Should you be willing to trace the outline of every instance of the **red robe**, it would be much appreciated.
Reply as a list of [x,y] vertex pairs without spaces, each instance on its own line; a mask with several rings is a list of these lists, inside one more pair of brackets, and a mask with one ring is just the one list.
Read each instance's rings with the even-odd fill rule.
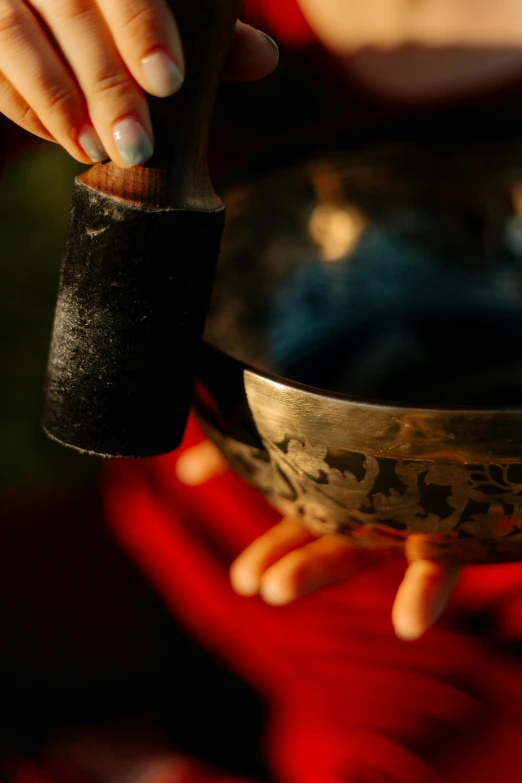
[[[270,767],[279,783],[392,783],[403,783],[515,781],[520,760],[519,740],[522,730],[522,666],[518,658],[522,636],[522,565],[465,568],[444,619],[418,642],[408,644],[395,638],[390,617],[392,602],[405,567],[383,559],[382,565],[283,608],[270,608],[259,599],[239,598],[229,586],[227,568],[237,554],[278,519],[277,514],[250,488],[231,472],[197,489],[181,486],[173,476],[177,453],[146,462],[117,462],[110,464],[105,483],[106,510],[116,536],[139,564],[186,629],[262,693],[270,709],[264,744]],[[491,618],[488,634],[474,631],[470,620],[478,612]],[[193,422],[187,432],[185,448],[202,438]]]

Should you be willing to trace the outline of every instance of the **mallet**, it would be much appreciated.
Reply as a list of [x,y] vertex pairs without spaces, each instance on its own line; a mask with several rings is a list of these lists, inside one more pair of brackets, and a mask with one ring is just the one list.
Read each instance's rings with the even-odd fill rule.
[[208,171],[207,152],[209,129],[218,82],[242,4],[241,0],[168,0],[181,31],[188,75],[180,92],[168,99],[150,99],[156,141],[154,157],[143,167],[122,170],[110,162],[95,165],[75,181],[66,251],[61,273],[46,386],[43,424],[51,438],[79,450],[104,456],[147,457],[176,449],[182,438],[192,398],[195,360],[204,326],[225,217],[224,207],[214,192]]

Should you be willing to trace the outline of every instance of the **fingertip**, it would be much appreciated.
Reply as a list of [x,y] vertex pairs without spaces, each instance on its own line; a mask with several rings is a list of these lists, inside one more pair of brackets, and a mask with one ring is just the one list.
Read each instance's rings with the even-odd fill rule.
[[275,71],[279,63],[280,54],[276,41],[265,33],[243,23],[238,23],[236,35],[232,43],[223,75],[224,79],[243,81],[255,81],[263,78]]
[[81,158],[81,162],[94,163],[98,163],[108,159],[109,156],[95,130],[90,125],[85,125],[80,131],[78,135],[78,143],[83,153],[77,157]]
[[297,598],[281,585],[271,581],[267,581],[266,583],[262,584],[259,593],[263,601],[270,606],[277,607],[287,605]]
[[74,160],[80,164],[88,166],[91,166],[96,162],[91,159],[85,154],[80,152],[73,152],[69,150],[65,150],[70,156]]
[[180,67],[166,51],[158,48],[150,53],[141,60],[141,67],[144,79],[145,79],[147,92],[156,97],[162,98],[171,96],[180,90],[184,83],[185,76],[184,72],[184,68]]
[[280,57],[280,51],[278,46],[275,40],[270,36],[266,33],[262,31],[257,31],[261,36],[264,40],[275,53],[276,59],[276,63],[274,67],[276,67]]
[[189,448],[180,455],[176,463],[175,468],[176,477],[182,484],[192,487],[199,486],[214,478],[224,475],[228,470],[228,465],[222,455],[213,444],[208,441],[203,441],[197,445]]
[[414,614],[399,609],[392,613],[392,619],[395,635],[402,641],[410,642],[418,640],[426,632],[427,628]]
[[117,156],[112,158],[116,164],[125,168],[132,168],[140,166],[147,162],[152,156],[154,152],[154,143],[152,130],[149,126],[150,117],[146,111],[142,117],[138,115],[128,115],[120,118],[112,126],[112,138]]
[[305,547],[294,550],[283,557],[268,568],[262,576],[260,582],[259,595],[266,604],[274,607],[287,605],[313,592],[307,583],[305,569],[300,565]]
[[392,611],[392,621],[396,636],[403,641],[413,641],[419,638],[426,629],[425,617],[426,601],[424,591],[425,576],[423,562],[417,561],[409,565],[397,592]]
[[268,605],[282,605],[294,600],[302,594],[300,586],[299,570],[291,565],[300,559],[299,551],[311,541],[318,540],[298,520],[285,517],[249,545],[236,559],[230,569],[230,577],[233,588],[238,594],[250,597],[258,594]]
[[187,486],[197,486],[200,482],[200,478],[201,472],[198,466],[192,458],[190,454],[186,452],[179,457],[175,465],[175,473],[178,480],[183,484]]
[[[51,138],[50,140],[62,147],[69,156],[79,163],[90,166],[100,161],[98,159],[94,160],[86,149],[84,149],[82,141],[86,140],[82,136],[82,130],[78,133],[71,132],[70,137],[65,140],[63,139]],[[94,154],[94,149],[89,150]]]
[[424,632],[420,633],[410,633],[406,630],[402,628],[399,624],[394,627],[395,634],[401,641],[410,642],[416,641],[422,636]]
[[229,577],[233,590],[239,595],[245,597],[255,597],[259,592],[259,580],[258,576],[245,566],[240,558],[232,564],[229,573]]

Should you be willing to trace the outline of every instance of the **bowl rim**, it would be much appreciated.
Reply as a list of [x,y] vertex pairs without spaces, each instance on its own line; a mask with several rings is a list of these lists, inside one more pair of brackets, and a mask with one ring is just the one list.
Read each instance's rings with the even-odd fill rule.
[[265,371],[260,371],[205,341],[206,346],[215,356],[231,360],[239,371],[240,385],[235,388],[245,398],[261,441],[275,443],[296,439],[304,443],[319,445],[328,451],[349,452],[401,460],[476,465],[494,464],[499,465],[522,464],[522,408],[448,408],[401,406],[359,399],[340,393],[334,393],[287,379]]
[[510,414],[522,416],[522,400],[520,406],[472,406],[442,405],[438,406],[422,404],[415,405],[364,397],[329,390],[321,387],[303,383],[269,371],[260,369],[253,364],[244,361],[231,353],[216,346],[208,338],[203,338],[204,344],[213,351],[240,365],[243,371],[288,388],[292,388],[298,391],[307,392],[326,399],[330,399],[370,409],[392,412],[414,414],[418,412],[440,414],[468,414],[478,415],[483,414],[489,416],[496,414]]

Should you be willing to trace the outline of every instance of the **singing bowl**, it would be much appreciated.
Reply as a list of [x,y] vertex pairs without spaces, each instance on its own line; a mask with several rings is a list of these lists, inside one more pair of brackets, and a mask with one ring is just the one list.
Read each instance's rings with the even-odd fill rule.
[[228,224],[200,361],[194,409],[202,427],[234,469],[283,513],[298,517],[315,532],[347,535],[357,546],[402,549],[407,535],[418,534],[437,551],[464,564],[522,560],[522,143],[507,139],[466,139],[454,142],[398,142],[363,146],[240,182],[226,193]]

